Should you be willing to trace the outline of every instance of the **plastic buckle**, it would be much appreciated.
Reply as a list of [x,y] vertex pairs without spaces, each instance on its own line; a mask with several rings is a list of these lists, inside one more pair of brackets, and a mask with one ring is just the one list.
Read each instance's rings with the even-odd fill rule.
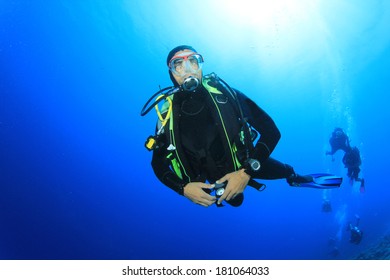
[[145,148],[149,151],[151,151],[155,149],[157,145],[157,142],[155,137],[153,136],[149,136],[145,142]]

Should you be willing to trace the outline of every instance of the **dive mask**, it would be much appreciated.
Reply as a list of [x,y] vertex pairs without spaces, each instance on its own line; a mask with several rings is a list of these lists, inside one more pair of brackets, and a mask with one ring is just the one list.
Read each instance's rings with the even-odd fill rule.
[[200,54],[193,52],[189,53],[184,54],[186,55],[179,55],[175,56],[169,61],[168,66],[171,72],[178,76],[182,77],[187,73],[196,73],[200,70],[201,70],[203,62],[204,62],[203,58]]

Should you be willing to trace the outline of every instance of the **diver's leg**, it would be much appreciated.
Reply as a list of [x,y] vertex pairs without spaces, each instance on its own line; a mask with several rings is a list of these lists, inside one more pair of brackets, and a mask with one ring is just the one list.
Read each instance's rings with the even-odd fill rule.
[[275,159],[270,157],[263,163],[260,170],[258,174],[259,179],[279,179],[288,178],[292,173],[293,175],[294,171],[292,167],[279,161]]
[[308,183],[313,181],[313,178],[310,176],[303,176],[296,174],[292,166],[288,165],[270,157],[263,164],[259,172],[259,179],[286,179],[289,185],[294,186],[298,185],[301,183]]
[[348,168],[347,176],[351,179],[353,179],[353,169],[352,168]]

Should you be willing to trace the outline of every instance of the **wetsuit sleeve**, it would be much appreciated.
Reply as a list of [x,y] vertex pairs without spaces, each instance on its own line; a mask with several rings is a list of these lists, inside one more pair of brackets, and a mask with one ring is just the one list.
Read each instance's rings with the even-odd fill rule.
[[272,118],[262,109],[254,102],[239,91],[235,90],[237,93],[244,115],[244,116],[248,118],[248,123],[256,130],[260,133],[260,138],[255,145],[253,151],[250,157],[259,160],[261,164],[265,162],[273,151],[279,141],[281,136],[280,132]]
[[180,178],[172,171],[170,167],[170,163],[168,159],[166,159],[166,153],[164,147],[154,150],[151,164],[154,172],[156,176],[162,183],[170,188],[182,196],[184,193],[184,187],[186,184],[186,182]]

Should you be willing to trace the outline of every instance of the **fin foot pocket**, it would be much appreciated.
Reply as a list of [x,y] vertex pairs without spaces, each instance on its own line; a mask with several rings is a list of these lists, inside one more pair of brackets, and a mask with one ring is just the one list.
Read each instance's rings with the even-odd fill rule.
[[310,174],[305,176],[300,176],[304,178],[312,177],[312,181],[305,182],[299,183],[298,187],[306,187],[313,188],[326,189],[339,188],[342,182],[342,177],[331,174],[325,173],[318,173],[314,174]]

